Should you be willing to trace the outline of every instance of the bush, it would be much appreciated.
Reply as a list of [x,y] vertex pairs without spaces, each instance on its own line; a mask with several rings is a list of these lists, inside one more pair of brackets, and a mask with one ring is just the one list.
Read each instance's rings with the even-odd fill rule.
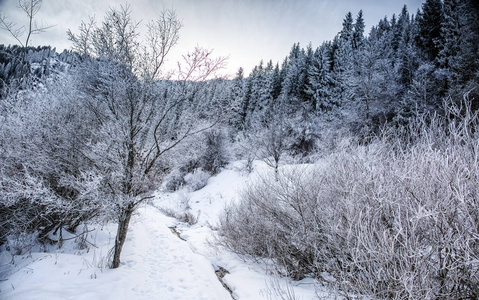
[[172,192],[179,190],[182,186],[184,186],[186,182],[185,182],[184,178],[185,174],[180,170],[176,169],[169,174],[164,178],[163,185],[166,190]]
[[466,106],[451,105],[444,119],[433,117],[397,131],[386,132],[367,146],[359,146],[354,149],[333,154],[313,171],[283,173],[279,181],[265,180],[247,189],[238,205],[230,207],[221,218],[221,232],[224,244],[241,254],[272,259],[290,275],[300,278],[308,273],[320,278],[324,270],[336,278],[335,284],[340,290],[373,298],[402,299],[477,299],[479,295],[479,176],[479,146],[478,117]]
[[199,169],[191,173],[189,173],[184,176],[184,180],[187,187],[189,187],[192,191],[196,191],[201,189],[207,185],[208,180],[211,176],[210,174],[200,169]]
[[205,133],[205,141],[206,147],[202,156],[201,155],[200,163],[201,167],[206,171],[214,175],[220,172],[221,168],[225,166],[229,162],[228,158],[226,146],[226,139],[225,135],[222,131],[218,130],[212,130]]
[[224,133],[220,130],[211,130],[206,132],[203,136],[197,138],[192,141],[193,145],[189,144],[181,153],[187,153],[179,156],[183,159],[177,159],[170,165],[176,165],[163,180],[163,187],[169,191],[176,191],[185,186],[189,186],[194,191],[204,188],[210,176],[219,173],[224,166],[229,162],[229,158],[227,152],[226,138]]
[[321,223],[317,216],[318,201],[316,192],[317,184],[308,179],[316,177],[313,169],[304,168],[300,170],[291,170],[287,172],[283,172],[278,177],[278,181],[264,178],[244,191],[242,195],[242,200],[238,205],[230,206],[223,215],[221,219],[221,233],[224,237],[223,242],[230,248],[241,254],[248,255],[255,257],[273,258],[284,267],[287,274],[297,279],[301,279],[304,275],[315,271],[319,256],[314,253],[324,239],[321,233]]

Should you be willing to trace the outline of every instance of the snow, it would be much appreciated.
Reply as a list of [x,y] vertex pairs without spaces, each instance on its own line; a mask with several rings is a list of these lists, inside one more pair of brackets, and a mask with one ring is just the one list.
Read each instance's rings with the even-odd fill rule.
[[[10,263],[12,259],[4,251],[0,260],[0,275],[5,268],[9,268],[6,278],[0,282],[0,299],[7,299],[203,299],[207,300],[242,299],[274,299],[274,286],[285,291],[292,290],[297,299],[316,299],[314,280],[307,278],[299,282],[277,277],[262,263],[247,261],[218,245],[216,231],[220,215],[226,206],[233,201],[238,201],[239,194],[244,187],[266,173],[272,174],[272,170],[261,162],[255,162],[254,172],[250,174],[245,172],[241,162],[235,162],[219,174],[209,179],[207,184],[203,189],[192,192],[184,190],[173,193],[158,191],[154,200],[141,206],[133,218],[122,254],[121,264],[118,269],[110,269],[106,266],[108,251],[113,247],[116,227],[112,224],[98,226],[89,233],[88,241],[94,245],[80,250],[73,241],[67,241],[62,248],[45,253],[38,252],[23,256],[14,257],[15,264]],[[166,208],[178,212],[188,206],[190,212],[199,218],[195,225],[189,225],[167,216],[162,211]],[[214,272],[221,267],[229,271],[222,280],[232,291],[232,295],[222,285]],[[174,227],[182,239],[174,235],[170,227]]]

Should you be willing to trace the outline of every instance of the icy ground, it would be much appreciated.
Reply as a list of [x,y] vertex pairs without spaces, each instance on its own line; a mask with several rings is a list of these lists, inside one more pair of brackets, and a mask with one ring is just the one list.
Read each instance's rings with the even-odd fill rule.
[[[207,185],[201,190],[194,192],[183,190],[173,193],[157,192],[155,199],[149,203],[141,206],[132,220],[122,255],[122,265],[117,269],[107,269],[106,258],[113,245],[116,227],[111,224],[89,229],[88,240],[89,249],[78,249],[77,244],[67,241],[62,248],[46,253],[32,253],[28,255],[11,257],[4,252],[0,256],[0,281],[0,299],[161,299],[214,300],[243,299],[247,300],[262,299],[291,299],[278,294],[294,293],[295,299],[317,299],[312,278],[296,282],[274,276],[261,263],[247,262],[229,251],[217,245],[215,239],[219,216],[227,204],[238,199],[238,194],[244,186],[269,170],[264,164],[256,161],[254,173],[249,174],[244,171],[241,162],[237,162],[216,176],[209,179]],[[164,214],[165,208],[178,213],[187,208],[199,221],[194,225],[188,225]],[[222,280],[232,292],[228,291],[219,280],[215,271],[220,270],[227,270]]]

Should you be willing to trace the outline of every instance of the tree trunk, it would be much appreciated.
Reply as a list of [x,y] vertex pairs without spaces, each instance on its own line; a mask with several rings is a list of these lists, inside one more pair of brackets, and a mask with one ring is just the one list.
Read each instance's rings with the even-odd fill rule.
[[[120,257],[123,245],[124,245],[126,238],[130,220],[134,210],[134,206],[131,202],[125,207],[127,208],[121,207],[120,209],[118,221],[118,227],[115,242],[113,258],[111,268],[118,268],[120,264]],[[128,157],[126,169],[125,171],[126,175],[126,179],[124,183],[124,194],[130,195],[132,188],[132,183],[134,163],[134,148],[133,143],[128,143]]]
[[120,214],[115,242],[114,252],[113,259],[111,266],[111,268],[115,268],[119,267],[120,263],[120,256],[124,243],[126,239],[128,229],[130,220],[133,213],[133,208],[128,205],[128,208],[122,210]]
[[277,159],[275,159],[275,181],[277,181],[278,183],[279,179],[279,158]]

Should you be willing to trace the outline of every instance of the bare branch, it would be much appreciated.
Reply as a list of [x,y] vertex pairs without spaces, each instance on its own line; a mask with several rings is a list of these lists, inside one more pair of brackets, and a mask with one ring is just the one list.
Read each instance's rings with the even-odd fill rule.
[[217,72],[225,67],[229,58],[230,57],[223,57],[211,58],[212,50],[207,49],[197,46],[196,46],[193,52],[188,53],[182,56],[184,62],[178,62],[178,80],[185,81],[203,81],[217,77]]
[[11,21],[9,21],[6,15],[1,15],[0,18],[0,28],[7,31],[18,41],[21,46],[24,46],[24,43],[20,40],[21,36],[25,33],[25,29],[24,26],[20,26],[20,27],[15,23]]
[[94,17],[90,17],[86,24],[83,20],[79,28],[80,33],[77,35],[73,34],[69,28],[67,32],[68,38],[73,44],[72,48],[76,51],[81,55],[91,55],[92,50],[92,46],[91,42],[95,27],[95,21]]
[[173,10],[167,10],[162,12],[156,21],[150,21],[147,25],[147,29],[148,29],[146,37],[148,46],[144,51],[145,53],[144,57],[149,61],[144,61],[145,74],[148,78],[153,79],[159,75],[160,70],[164,64],[167,56],[173,47],[178,43],[179,37],[179,32],[182,26],[181,22],[177,19],[176,14]]
[[[28,29],[24,26],[20,26],[13,22],[8,20],[8,18],[4,15],[0,16],[0,28],[6,30],[19,42],[22,47],[28,47],[31,36],[35,34],[39,34],[55,26],[51,25],[38,24],[35,19],[36,14],[38,13],[42,6],[43,0],[18,0],[18,7],[25,13],[28,18]],[[22,42],[21,38],[26,32],[27,34],[25,41],[26,42]]]

